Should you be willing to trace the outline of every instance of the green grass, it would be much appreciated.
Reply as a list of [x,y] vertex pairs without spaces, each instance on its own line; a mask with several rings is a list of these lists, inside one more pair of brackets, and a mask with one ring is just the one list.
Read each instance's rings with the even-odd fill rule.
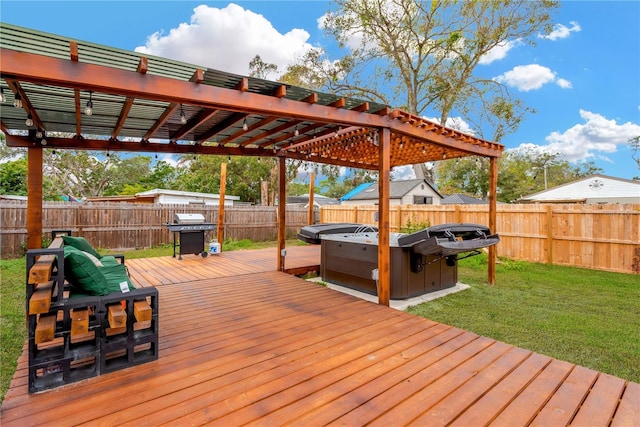
[[640,383],[640,281],[638,276],[566,267],[510,261],[498,262],[496,286],[486,285],[487,269],[485,256],[460,261],[459,280],[471,286],[468,290],[410,308],[409,312],[537,352]]

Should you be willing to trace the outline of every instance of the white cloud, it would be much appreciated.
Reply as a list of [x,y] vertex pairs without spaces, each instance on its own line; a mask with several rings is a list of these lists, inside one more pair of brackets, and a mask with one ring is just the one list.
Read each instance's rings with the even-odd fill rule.
[[567,80],[562,78],[558,78],[556,81],[556,84],[562,88],[564,89],[568,89],[572,88],[572,84],[571,82]]
[[539,34],[537,38],[547,39],[552,41],[569,37],[572,32],[580,32],[581,28],[577,21],[571,21],[570,23],[571,27],[570,28],[562,24],[556,24],[552,32],[547,35]]
[[601,115],[584,110],[580,110],[580,115],[585,123],[577,124],[561,133],[556,131],[546,137],[547,145],[521,144],[517,149],[527,149],[550,153],[560,153],[562,158],[572,162],[582,161],[592,159],[600,159],[609,160],[605,154],[615,153],[618,146],[626,146],[630,138],[640,135],[640,125],[629,122],[619,124],[613,119],[608,119]]
[[507,86],[516,87],[519,91],[526,92],[532,90],[539,89],[545,84],[554,82],[563,89],[571,88],[572,84],[567,79],[558,78],[555,72],[548,68],[537,64],[524,65],[516,66],[511,70],[504,73],[494,78],[497,82],[506,84]]
[[485,65],[491,64],[493,62],[505,58],[508,52],[515,47],[521,45],[522,43],[519,39],[512,41],[507,41],[498,45],[492,49],[480,58],[479,63]]
[[[136,48],[137,52],[161,56],[196,64],[224,71],[245,75],[249,73],[249,63],[256,55],[260,55],[263,61],[277,65],[280,72],[284,72],[285,68],[313,47],[308,43],[309,33],[302,29],[293,29],[285,34],[279,33],[265,17],[232,3],[224,8],[218,8],[202,5],[194,8],[190,23],[182,23],[165,34],[160,31],[149,36],[145,45]],[[272,79],[278,76],[267,76]]]

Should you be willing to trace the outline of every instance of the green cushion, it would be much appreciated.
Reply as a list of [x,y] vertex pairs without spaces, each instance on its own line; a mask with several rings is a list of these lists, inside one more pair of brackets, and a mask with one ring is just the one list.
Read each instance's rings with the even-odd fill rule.
[[70,285],[75,288],[78,292],[89,295],[106,295],[108,292],[107,282],[104,276],[100,270],[89,257],[85,255],[82,251],[72,246],[64,245],[65,276]]
[[74,247],[82,251],[87,252],[99,259],[101,258],[100,254],[95,250],[87,240],[82,237],[66,236],[62,236],[65,246],[69,246]]
[[126,282],[130,291],[136,289],[130,280],[127,271],[126,266],[122,264],[118,263],[115,265],[106,265],[100,269],[106,281],[107,285],[107,294],[122,292],[120,285],[121,282]]
[[100,258],[100,261],[103,265],[105,267],[107,266],[120,265],[120,263],[114,256],[110,255],[105,255]]

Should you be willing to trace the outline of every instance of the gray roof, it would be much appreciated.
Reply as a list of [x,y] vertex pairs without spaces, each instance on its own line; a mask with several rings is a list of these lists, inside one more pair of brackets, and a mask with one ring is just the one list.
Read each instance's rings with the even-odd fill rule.
[[[424,179],[412,179],[414,180],[392,181],[390,182],[389,191],[390,195],[389,196],[390,199],[398,199],[403,197],[418,185],[424,183],[428,185],[436,194],[441,195],[438,191]],[[376,182],[363,189],[358,193],[350,197],[349,200],[364,200],[377,199],[379,198],[378,189],[378,183]]]
[[490,203],[486,200],[479,199],[464,194],[453,194],[444,197],[441,201],[441,204],[487,204]]

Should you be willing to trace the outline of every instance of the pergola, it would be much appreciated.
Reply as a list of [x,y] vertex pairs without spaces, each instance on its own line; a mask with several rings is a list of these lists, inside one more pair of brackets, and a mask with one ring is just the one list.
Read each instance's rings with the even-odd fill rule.
[[[8,146],[28,148],[28,205],[27,224],[28,248],[40,248],[42,232],[42,149],[65,149],[215,155],[277,157],[279,165],[279,201],[285,201],[285,161],[290,159],[373,170],[379,173],[379,235],[378,256],[379,304],[389,305],[390,272],[389,223],[389,190],[390,172],[392,167],[469,156],[487,157],[490,161],[490,200],[489,227],[493,231],[496,226],[497,161],[505,147],[439,125],[411,114],[382,105],[260,79],[240,76],[195,65],[94,44],[0,23],[0,72],[3,101],[0,113],[0,128],[5,133]],[[285,203],[278,203],[278,265],[281,269],[285,238]],[[488,283],[495,283],[496,250],[493,245],[489,249]],[[92,108],[90,116],[84,112],[89,103]]]

